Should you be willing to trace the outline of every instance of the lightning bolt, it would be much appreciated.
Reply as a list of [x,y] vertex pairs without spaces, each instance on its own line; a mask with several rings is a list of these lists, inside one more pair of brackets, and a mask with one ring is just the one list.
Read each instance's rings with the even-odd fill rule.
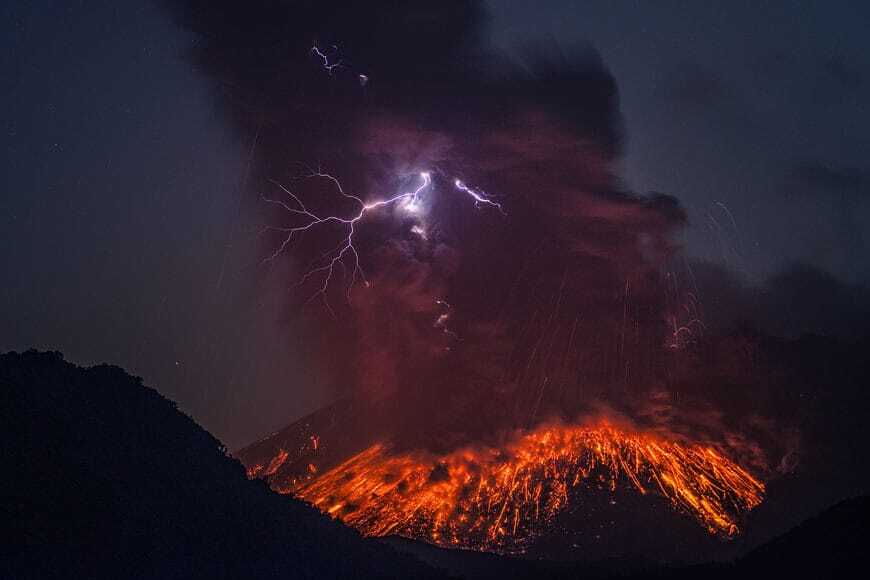
[[[453,339],[458,340],[459,336],[456,332],[450,329],[447,325],[450,318],[452,305],[443,300],[439,299],[434,302],[443,309],[443,312],[437,316],[433,325],[434,327],[439,329],[444,333],[452,337]],[[450,351],[450,347],[446,347],[446,351]]]
[[419,213],[421,206],[421,193],[432,184],[430,172],[419,172],[420,183],[415,189],[398,194],[392,197],[367,203],[362,198],[346,192],[337,178],[327,173],[317,171],[308,177],[328,180],[334,185],[339,195],[358,204],[359,209],[356,213],[346,217],[334,215],[321,216],[309,210],[298,196],[277,181],[271,181],[290,198],[290,202],[263,197],[264,201],[277,205],[289,213],[307,221],[301,225],[288,228],[270,227],[266,229],[284,232],[286,236],[280,245],[264,262],[270,262],[282,254],[295,238],[301,233],[326,224],[337,224],[345,228],[343,236],[338,245],[321,256],[325,263],[308,271],[300,281],[300,285],[319,273],[323,274],[322,283],[318,290],[308,301],[321,295],[333,316],[334,312],[326,300],[326,292],[338,265],[344,266],[345,257],[350,256],[352,260],[351,280],[348,286],[348,293],[359,277],[368,288],[370,284],[361,265],[359,254],[354,244],[354,236],[357,225],[369,212],[388,206],[395,205],[412,214]]
[[[362,266],[359,253],[354,243],[354,236],[360,223],[369,213],[390,206],[397,207],[412,216],[420,217],[424,209],[423,194],[432,186],[432,173],[424,170],[418,174],[419,181],[415,188],[390,197],[367,202],[359,196],[346,192],[337,178],[328,173],[317,171],[309,174],[308,178],[328,180],[333,186],[338,195],[357,204],[359,210],[349,215],[321,215],[310,210],[304,203],[301,198],[279,182],[271,180],[287,197],[287,201],[261,196],[265,202],[279,206],[288,213],[302,220],[303,224],[290,227],[267,226],[263,229],[285,233],[284,239],[271,255],[264,259],[263,263],[271,262],[279,256],[303,233],[318,227],[333,224],[343,228],[343,233],[338,244],[314,261],[322,265],[313,267],[304,274],[299,283],[303,284],[314,276],[321,275],[321,282],[317,291],[309,298],[308,302],[320,296],[333,316],[334,312],[327,300],[327,290],[338,266],[344,268],[349,258],[351,267],[351,278],[346,291],[347,296],[359,278],[367,288],[371,286]],[[504,214],[502,206],[488,198],[481,192],[465,186],[460,180],[454,179],[456,188],[470,196],[477,207],[482,204],[492,206]],[[409,230],[426,241],[426,231],[419,222]]]
[[507,215],[500,204],[487,197],[485,192],[468,187],[464,182],[457,178],[454,181],[454,185],[456,189],[469,195],[474,201],[476,207],[482,204],[491,206],[497,209],[503,215]]
[[330,75],[332,74],[334,69],[342,65],[341,59],[334,63],[331,63],[329,58],[315,43],[310,50],[311,54],[315,54],[317,56],[322,60],[324,69],[328,71]]
[[[329,55],[318,47],[316,43],[311,46],[310,54],[316,55],[322,62],[323,67],[331,76],[336,68],[346,66],[342,58],[334,62],[331,62]],[[367,74],[360,73],[356,75],[361,87],[365,87],[370,80]],[[338,51],[337,47],[333,45],[334,53]]]
[[[354,244],[354,236],[357,226],[369,212],[389,206],[398,206],[410,215],[418,216],[423,212],[422,193],[433,184],[430,171],[423,171],[418,174],[420,181],[416,188],[388,198],[367,202],[360,197],[346,192],[337,178],[321,171],[310,172],[309,178],[325,179],[332,183],[340,196],[353,201],[358,205],[358,211],[350,216],[330,215],[320,215],[308,209],[299,197],[279,182],[271,180],[289,199],[285,201],[263,196],[264,201],[279,206],[292,215],[302,219],[304,223],[293,227],[282,227],[266,226],[265,230],[279,231],[286,234],[281,244],[263,262],[271,262],[283,253],[295,238],[307,231],[329,224],[335,224],[344,228],[343,236],[335,247],[323,253],[315,262],[323,264],[306,271],[298,285],[303,284],[313,277],[322,274],[321,284],[316,293],[309,298],[308,302],[319,296],[323,298],[326,307],[334,317],[334,312],[327,301],[327,290],[338,266],[345,268],[345,259],[350,256],[352,265],[351,278],[346,291],[347,297],[358,279],[362,280],[366,287],[371,286],[362,267],[359,253]],[[468,186],[458,178],[454,178],[453,183],[456,189],[471,197],[476,207],[487,205],[506,215],[501,205],[489,198],[485,192]],[[323,68],[330,74],[344,62],[340,59],[332,63],[329,56],[315,42],[309,51],[322,61]],[[409,230],[422,239],[427,241],[427,232],[420,222]],[[449,315],[444,312],[435,323],[447,333],[445,325]],[[369,76],[359,73],[358,77],[362,87],[369,82]]]

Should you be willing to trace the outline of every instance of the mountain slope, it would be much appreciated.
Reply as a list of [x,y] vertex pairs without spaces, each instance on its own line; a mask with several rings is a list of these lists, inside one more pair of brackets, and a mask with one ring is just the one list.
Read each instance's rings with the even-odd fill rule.
[[[261,481],[248,481],[241,465],[227,455],[221,443],[176,409],[176,405],[117,367],[100,366],[84,369],[65,362],[60,354],[31,352],[0,355],[1,442],[10,475],[1,479],[3,520],[12,524],[0,549],[0,578],[82,577],[87,578],[434,578],[449,574],[467,578],[547,578],[606,577],[625,566],[625,562],[609,562],[596,566],[446,550],[399,538],[369,541],[292,498],[275,494]],[[870,498],[865,496],[841,502],[733,563],[679,568],[637,569],[625,578],[718,578],[766,575],[805,577],[824,577],[866,566],[870,558],[863,546],[870,510]]]
[[785,534],[757,548],[737,563],[738,570],[755,574],[774,574],[780,576],[805,577],[823,577],[836,573],[846,573],[852,570],[865,569],[870,562],[870,553],[866,548],[868,523],[870,519],[870,495],[845,500],[800,524]]
[[5,482],[4,509],[14,526],[4,559],[9,577],[240,578],[382,578],[435,577],[439,575],[415,559],[357,535],[305,505],[273,493],[261,482],[247,480],[242,465],[228,456],[222,444],[176,408],[175,404],[118,368],[104,365],[81,369],[64,361],[60,354],[31,352],[0,355],[0,381],[4,402],[4,434],[15,469],[11,487]]

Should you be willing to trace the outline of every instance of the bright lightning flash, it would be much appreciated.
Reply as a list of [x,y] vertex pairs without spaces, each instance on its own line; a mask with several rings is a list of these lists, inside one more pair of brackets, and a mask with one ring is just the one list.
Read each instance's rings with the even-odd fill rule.
[[[389,206],[393,206],[420,220],[425,209],[423,194],[432,184],[431,173],[427,171],[419,172],[419,184],[412,190],[403,192],[388,198],[365,203],[361,197],[346,192],[337,178],[329,174],[318,171],[313,173],[309,177],[329,180],[333,184],[339,195],[358,204],[359,210],[350,216],[330,215],[320,215],[308,209],[299,197],[280,183],[271,181],[289,197],[289,202],[263,197],[264,201],[280,206],[289,213],[304,220],[303,224],[292,227],[267,227],[266,230],[279,231],[286,235],[281,244],[264,262],[272,261],[284,252],[291,243],[302,233],[331,223],[345,229],[338,245],[321,256],[322,264],[310,270],[301,278],[300,285],[313,276],[322,274],[322,284],[309,301],[319,296],[323,298],[330,311],[334,313],[326,301],[327,289],[334,276],[337,267],[345,268],[346,257],[351,256],[351,280],[347,287],[348,294],[359,277],[368,288],[370,284],[361,265],[360,255],[353,242],[357,225],[369,212]],[[482,193],[465,185],[457,178],[454,182],[457,189],[469,195],[477,207],[481,204],[493,206],[504,214],[501,205],[491,200]],[[426,229],[419,223],[411,227],[411,232],[426,241]]]
[[342,65],[341,59],[334,63],[331,63],[329,58],[316,44],[311,47],[310,53],[317,55],[323,62],[323,66],[325,70],[332,74],[333,70],[338,67]]
[[459,179],[454,179],[454,185],[457,189],[466,193],[475,201],[475,205],[478,206],[482,204],[491,206],[497,209],[504,215],[506,215],[501,205],[488,198],[484,192],[476,190],[466,185]]

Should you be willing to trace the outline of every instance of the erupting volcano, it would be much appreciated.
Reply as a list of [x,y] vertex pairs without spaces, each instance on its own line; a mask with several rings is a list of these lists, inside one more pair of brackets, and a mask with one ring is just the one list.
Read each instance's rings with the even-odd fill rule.
[[[771,426],[747,394],[754,379],[742,376],[744,363],[698,365],[691,352],[705,333],[703,298],[677,240],[688,214],[672,195],[631,191],[619,174],[623,140],[616,82],[597,53],[585,46],[569,52],[547,45],[507,54],[485,41],[483,5],[470,0],[402,4],[382,14],[348,3],[339,19],[330,8],[310,21],[273,16],[300,29],[275,29],[251,61],[237,62],[222,30],[196,49],[204,67],[227,86],[244,87],[247,96],[226,102],[236,124],[252,141],[248,190],[256,193],[263,266],[288,265],[279,282],[289,296],[288,317],[298,321],[312,375],[325,388],[319,401],[353,401],[354,410],[312,416],[238,453],[250,476],[266,479],[273,489],[301,498],[369,536],[400,535],[441,545],[520,553],[554,526],[581,489],[628,490],[657,497],[716,537],[738,534],[743,514],[761,503],[769,473],[764,449],[753,437]],[[250,76],[250,63],[276,58],[281,75]]]
[[13,0],[4,13],[4,183],[0,253],[8,280],[0,286],[0,391],[5,461],[17,476],[1,510],[13,527],[0,566],[10,578],[476,579],[838,577],[866,568],[865,524],[870,512],[870,356],[870,163],[865,152],[870,131],[870,8],[767,2],[646,2],[443,0],[178,0],[67,2]]
[[[612,491],[619,485],[629,485],[642,494],[656,493],[665,497],[674,508],[693,517],[712,534],[730,536],[738,532],[739,516],[762,502],[764,484],[712,445],[676,442],[656,434],[628,430],[603,420],[582,425],[549,424],[515,436],[502,447],[470,446],[442,454],[420,451],[399,451],[379,442],[319,475],[310,463],[308,474],[288,480],[275,480],[274,488],[281,493],[291,493],[368,535],[377,536],[396,534],[441,545],[508,552],[521,552],[527,543],[543,532],[570,500],[576,486],[604,485]],[[289,454],[282,448],[265,468],[261,463],[248,470],[251,477],[272,475],[287,461]],[[316,453],[317,439],[313,439],[309,452]]]

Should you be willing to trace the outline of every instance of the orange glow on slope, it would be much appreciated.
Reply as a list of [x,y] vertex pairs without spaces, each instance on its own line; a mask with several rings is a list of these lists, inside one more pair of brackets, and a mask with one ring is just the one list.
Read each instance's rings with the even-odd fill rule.
[[428,540],[436,544],[494,550],[507,545],[518,545],[540,533],[569,502],[569,490],[592,478],[606,482],[613,491],[622,478],[643,494],[651,492],[662,494],[675,508],[696,518],[710,533],[729,536],[737,533],[736,515],[761,503],[765,485],[711,446],[676,443],[648,433],[629,432],[603,422],[593,426],[544,426],[522,435],[501,450],[494,448],[464,448],[442,456],[419,452],[392,453],[387,445],[376,444],[317,478],[293,489],[278,490],[295,495],[370,536],[394,534]]
[[249,473],[253,470],[254,474],[263,477],[271,475],[277,472],[280,467],[285,463],[289,455],[288,451],[281,449],[277,455],[271,460],[268,466],[263,470],[263,465],[257,465],[250,469]]

